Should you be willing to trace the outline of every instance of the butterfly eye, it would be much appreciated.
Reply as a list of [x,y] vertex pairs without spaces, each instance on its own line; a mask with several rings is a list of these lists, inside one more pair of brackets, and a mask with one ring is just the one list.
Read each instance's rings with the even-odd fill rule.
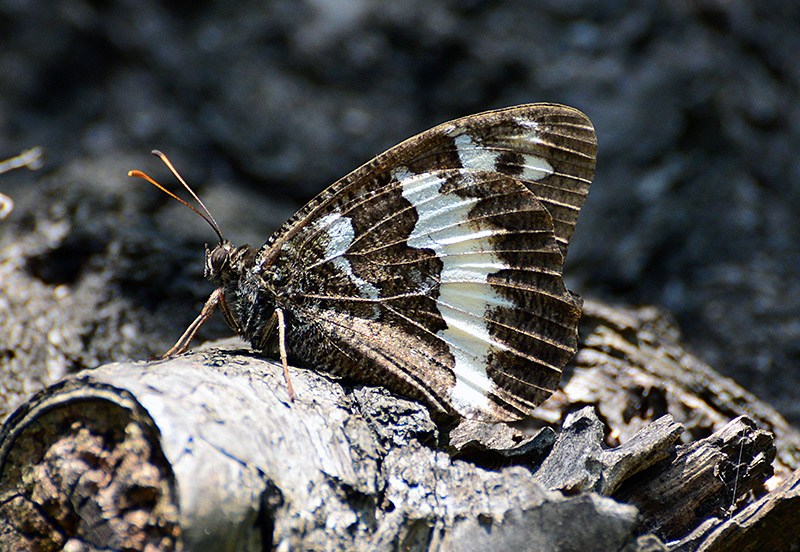
[[228,251],[222,248],[216,248],[211,252],[209,261],[211,270],[215,273],[219,273],[224,267],[227,263],[229,256]]

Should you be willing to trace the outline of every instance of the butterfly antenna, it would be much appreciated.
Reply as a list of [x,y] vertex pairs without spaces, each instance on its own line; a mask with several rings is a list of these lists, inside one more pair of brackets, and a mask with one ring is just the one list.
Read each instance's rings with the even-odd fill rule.
[[197,214],[210,225],[219,238],[221,242],[224,240],[220,229],[216,221],[202,201],[176,170],[165,154],[157,150],[152,150],[152,154],[160,158],[167,166],[173,174],[181,183],[202,208],[205,213],[201,212],[191,205],[173,193],[168,190],[146,174],[138,170],[132,170],[128,172],[128,176],[141,178],[146,180],[166,194],[189,208]]

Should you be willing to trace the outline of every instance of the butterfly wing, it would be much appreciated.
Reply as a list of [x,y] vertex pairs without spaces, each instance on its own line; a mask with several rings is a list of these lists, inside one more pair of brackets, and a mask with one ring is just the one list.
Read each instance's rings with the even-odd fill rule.
[[536,104],[489,112],[446,123],[396,146],[339,181],[303,208],[265,246],[263,263],[290,266],[292,278],[283,285],[278,305],[287,313],[287,343],[296,358],[339,373],[366,379],[427,402],[434,410],[490,420],[517,420],[545,399],[557,386],[562,367],[576,351],[580,300],[566,289],[561,276],[563,258],[591,180],[596,146],[591,123],[580,112],[563,106]]
[[336,209],[338,204],[376,183],[407,174],[421,174],[434,169],[465,168],[498,172],[521,180],[544,204],[553,217],[556,237],[564,255],[575,228],[580,210],[588,193],[595,169],[597,148],[596,136],[591,122],[580,110],[557,104],[540,103],[510,107],[469,116],[444,123],[407,140],[381,154],[330,186],[293,215],[270,239],[265,245],[282,244],[310,221]]

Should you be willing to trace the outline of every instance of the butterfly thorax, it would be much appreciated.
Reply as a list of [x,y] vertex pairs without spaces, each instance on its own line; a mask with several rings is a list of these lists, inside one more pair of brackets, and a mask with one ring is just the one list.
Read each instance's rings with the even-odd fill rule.
[[[273,289],[268,283],[271,278],[262,278],[259,270],[255,270],[257,251],[247,245],[237,247],[226,239],[212,249],[206,245],[204,277],[224,292],[224,304],[221,308],[224,317],[229,326],[244,338],[252,342],[256,342],[256,336],[262,336],[275,304]],[[253,308],[256,304],[260,308]]]

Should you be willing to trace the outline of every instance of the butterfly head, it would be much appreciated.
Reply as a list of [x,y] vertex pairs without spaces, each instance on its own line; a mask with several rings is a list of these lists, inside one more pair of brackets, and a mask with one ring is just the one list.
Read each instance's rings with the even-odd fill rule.
[[206,243],[205,250],[204,277],[210,281],[218,288],[224,287],[232,281],[237,280],[246,268],[252,257],[252,250],[249,245],[237,247],[228,240],[222,239],[219,244],[211,249]]

